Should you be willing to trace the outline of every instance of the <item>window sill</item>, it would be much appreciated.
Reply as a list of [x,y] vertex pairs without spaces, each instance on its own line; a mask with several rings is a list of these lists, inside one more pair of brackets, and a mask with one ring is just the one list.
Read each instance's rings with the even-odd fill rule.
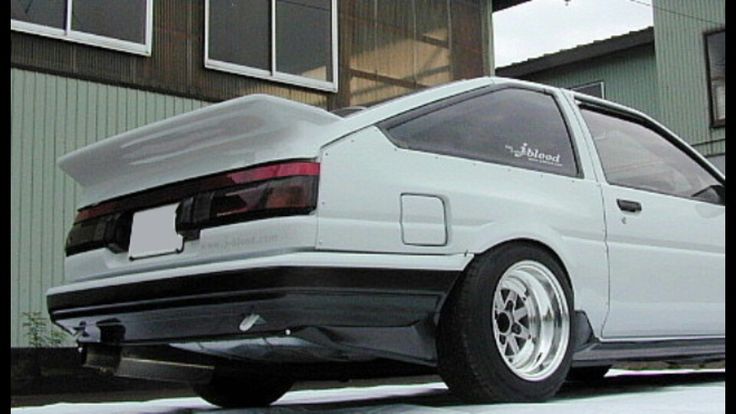
[[336,93],[338,90],[337,82],[330,82],[313,79],[300,76],[246,67],[230,63],[209,59],[205,59],[204,68],[230,73],[281,83],[329,92]]
[[103,48],[128,53],[144,56],[151,56],[151,44],[142,44],[86,33],[74,31],[65,31],[65,30],[11,19],[11,29],[18,32],[41,36],[65,41]]

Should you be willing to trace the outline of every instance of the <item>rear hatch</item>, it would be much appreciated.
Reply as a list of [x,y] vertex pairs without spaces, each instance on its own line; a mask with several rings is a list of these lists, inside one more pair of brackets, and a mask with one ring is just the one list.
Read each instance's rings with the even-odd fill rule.
[[[321,109],[266,95],[251,95],[194,111],[124,133],[66,155],[59,160],[59,167],[82,186],[81,207],[67,241],[67,278],[76,279],[157,267],[202,262],[227,253],[227,248],[198,249],[195,242],[185,254],[180,254],[188,241],[199,242],[202,231],[236,223],[244,223],[261,218],[284,217],[309,214],[316,206],[319,165],[316,161],[321,146],[332,139],[328,127],[342,118]],[[220,238],[217,242],[226,247],[233,236],[213,231],[211,237]],[[260,238],[266,246],[276,236]],[[301,237],[301,244],[312,241],[314,237]],[[260,247],[250,242],[250,251],[257,251]]]

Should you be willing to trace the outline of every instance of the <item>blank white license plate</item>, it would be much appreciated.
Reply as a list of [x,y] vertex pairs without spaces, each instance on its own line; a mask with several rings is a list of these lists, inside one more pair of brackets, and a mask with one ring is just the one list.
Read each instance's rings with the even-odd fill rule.
[[175,232],[175,221],[177,204],[173,204],[134,213],[129,248],[129,259],[137,259],[181,252],[183,247],[183,237]]

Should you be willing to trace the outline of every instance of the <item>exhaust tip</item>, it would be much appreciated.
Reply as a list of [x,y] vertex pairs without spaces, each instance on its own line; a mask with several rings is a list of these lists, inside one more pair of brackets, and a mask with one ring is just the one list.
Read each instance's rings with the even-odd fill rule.
[[257,314],[250,314],[243,319],[240,323],[238,328],[242,332],[246,332],[250,330],[254,325],[260,321],[260,323],[266,322]]

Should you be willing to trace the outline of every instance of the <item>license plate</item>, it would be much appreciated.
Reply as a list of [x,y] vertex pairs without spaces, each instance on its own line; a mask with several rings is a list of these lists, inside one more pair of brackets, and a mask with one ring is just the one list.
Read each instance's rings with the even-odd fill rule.
[[175,224],[177,203],[134,213],[128,254],[131,260],[182,252],[183,247],[183,240],[182,236],[176,233]]

